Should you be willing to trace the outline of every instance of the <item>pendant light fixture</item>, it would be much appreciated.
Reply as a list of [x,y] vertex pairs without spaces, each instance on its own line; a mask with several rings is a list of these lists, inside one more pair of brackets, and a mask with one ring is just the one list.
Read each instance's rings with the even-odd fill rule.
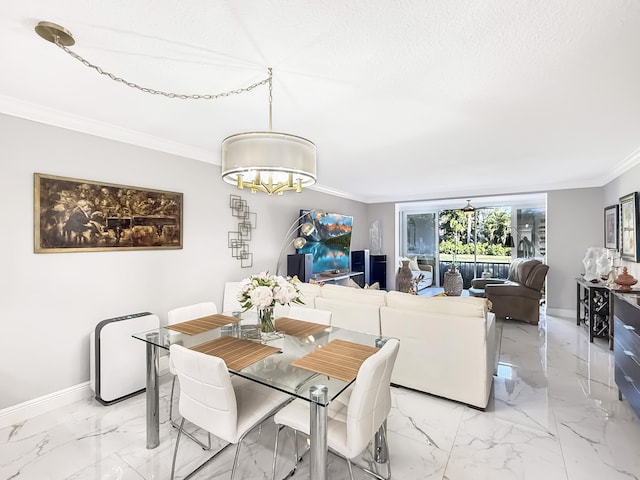
[[269,131],[240,133],[228,137],[222,141],[222,177],[225,182],[236,185],[239,189],[248,188],[253,193],[261,191],[271,195],[275,193],[281,195],[286,191],[301,192],[303,187],[316,183],[316,147],[311,141],[298,136],[272,131],[272,69],[268,68],[268,82],[269,88]]
[[226,182],[235,185],[240,189],[248,188],[253,193],[261,191],[271,195],[275,193],[280,195],[287,191],[301,192],[302,188],[316,183],[317,173],[316,145],[305,138],[285,133],[272,131],[272,69],[268,67],[268,78],[248,86],[216,94],[181,94],[148,88],[126,80],[95,65],[67,48],[75,44],[72,33],[65,28],[52,22],[39,22],[35,30],[40,37],[56,45],[78,61],[115,81],[149,94],[159,95],[174,99],[211,100],[236,94],[244,93],[264,84],[269,86],[269,130],[241,133],[229,136],[222,141],[221,164],[222,179]]

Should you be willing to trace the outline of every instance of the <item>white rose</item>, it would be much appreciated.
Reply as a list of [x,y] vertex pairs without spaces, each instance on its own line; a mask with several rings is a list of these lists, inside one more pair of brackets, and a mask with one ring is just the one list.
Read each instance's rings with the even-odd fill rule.
[[297,292],[295,286],[288,282],[281,285],[276,289],[275,294],[275,298],[279,303],[284,304],[288,304],[297,298]]
[[263,286],[259,286],[250,292],[250,296],[251,302],[255,307],[259,309],[263,309],[268,307],[272,305],[273,301],[273,293],[270,287]]

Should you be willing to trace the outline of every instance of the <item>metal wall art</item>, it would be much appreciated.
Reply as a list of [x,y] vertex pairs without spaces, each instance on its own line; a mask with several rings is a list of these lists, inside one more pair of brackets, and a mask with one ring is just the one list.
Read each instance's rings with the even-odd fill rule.
[[182,249],[182,220],[183,194],[179,193],[62,177],[35,173],[34,184],[34,220],[35,228],[34,249],[36,253],[51,253],[97,251],[151,249]]
[[249,242],[252,236],[252,230],[257,228],[257,213],[251,212],[246,201],[239,196],[235,195],[230,195],[230,201],[229,205],[233,216],[239,219],[238,231],[228,231],[228,247],[231,249],[232,257],[241,260],[241,268],[249,268],[253,266],[253,255],[249,250]]

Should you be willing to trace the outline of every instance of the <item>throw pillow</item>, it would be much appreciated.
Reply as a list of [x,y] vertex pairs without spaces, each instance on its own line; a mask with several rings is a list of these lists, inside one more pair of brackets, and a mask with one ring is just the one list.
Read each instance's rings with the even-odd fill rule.
[[371,285],[369,285],[365,284],[365,289],[378,290],[380,290],[380,287],[379,282],[376,282]]
[[348,287],[356,288],[360,289],[361,288],[360,285],[350,278],[349,277],[347,284]]
[[417,262],[417,257],[413,256],[414,257],[408,257],[409,261],[409,266],[410,270],[415,271],[419,271],[420,269]]
[[409,263],[408,265],[411,271],[416,271],[420,270],[417,261],[417,257],[400,257],[399,262],[399,267],[402,267],[402,262],[404,261],[408,261]]

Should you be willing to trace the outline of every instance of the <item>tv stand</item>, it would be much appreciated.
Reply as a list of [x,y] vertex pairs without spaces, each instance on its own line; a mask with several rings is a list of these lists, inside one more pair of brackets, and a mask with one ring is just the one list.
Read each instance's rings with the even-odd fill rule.
[[349,271],[351,272],[332,273],[330,272],[313,274],[311,278],[317,282],[332,283],[340,285],[346,285],[351,277],[364,276],[364,272],[357,272]]

